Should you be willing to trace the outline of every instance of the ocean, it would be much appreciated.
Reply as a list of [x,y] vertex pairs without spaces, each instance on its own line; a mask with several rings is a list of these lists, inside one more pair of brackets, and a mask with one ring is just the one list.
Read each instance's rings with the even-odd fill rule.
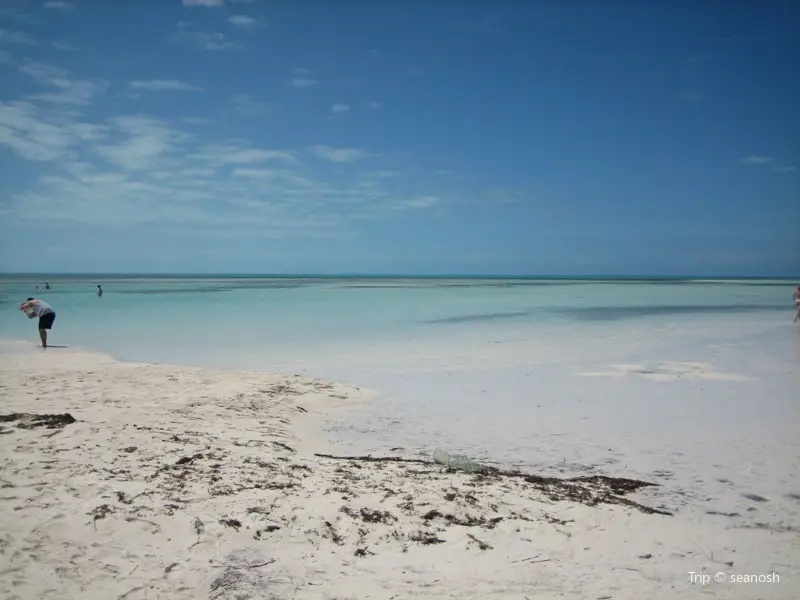
[[[800,375],[800,329],[792,323],[794,310],[791,298],[795,280],[758,280],[490,278],[47,276],[52,289],[43,292],[42,276],[5,276],[0,281],[0,338],[31,342],[28,346],[4,344],[2,352],[31,350],[38,338],[36,328],[16,307],[30,295],[50,302],[58,314],[51,336],[52,353],[64,346],[103,351],[121,360],[294,373],[339,380],[379,391],[377,401],[332,417],[319,425],[318,434],[343,452],[385,452],[397,446],[416,453],[440,447],[497,463],[531,468],[606,469],[623,461],[629,473],[675,472],[699,463],[733,470],[731,448],[751,449],[751,464],[764,458],[765,486],[780,486],[779,480],[797,469],[799,408],[796,398]],[[104,297],[96,296],[96,284],[103,285]]]

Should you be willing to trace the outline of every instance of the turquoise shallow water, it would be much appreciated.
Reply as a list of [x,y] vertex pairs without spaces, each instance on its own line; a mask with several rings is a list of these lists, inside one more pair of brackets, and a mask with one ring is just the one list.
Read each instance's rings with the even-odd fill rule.
[[[0,278],[0,338],[26,342],[0,345],[0,352],[34,351],[37,329],[16,307],[30,294],[47,300],[58,313],[51,344],[105,351],[121,360],[296,373],[343,381],[380,391],[376,401],[320,420],[314,431],[342,453],[384,453],[397,446],[424,453],[439,447],[489,460],[533,469],[583,473],[586,469],[646,478],[675,477],[669,489],[682,488],[701,498],[712,492],[722,504],[715,509],[746,514],[742,493],[770,496],[775,518],[793,515],[800,447],[796,434],[800,413],[795,393],[800,382],[800,327],[792,325],[794,281],[739,280],[727,281],[651,280],[642,281],[325,278],[49,278],[52,290],[35,290],[41,278]],[[649,378],[649,374],[679,372],[667,382]],[[758,474],[742,481],[741,470],[750,463]],[[613,374],[619,365],[635,365],[623,378]],[[94,293],[99,282],[106,292],[101,299]]]
[[[114,278],[60,277],[49,280],[51,290],[35,290],[44,282],[33,278],[0,278],[0,337],[36,340],[35,328],[15,307],[28,296],[37,296],[52,304],[58,314],[51,343],[103,350],[123,360],[197,362],[210,366],[231,366],[229,358],[245,351],[271,355],[276,348],[296,352],[341,344],[455,340],[474,334],[515,337],[522,328],[565,335],[567,331],[676,323],[705,325],[717,318],[738,314],[749,320],[791,313],[792,282],[748,280],[695,282],[686,280],[603,281],[591,280],[499,280],[335,278]],[[106,293],[100,299],[94,291],[99,282]],[[249,363],[249,368],[272,368],[266,361],[263,365]]]

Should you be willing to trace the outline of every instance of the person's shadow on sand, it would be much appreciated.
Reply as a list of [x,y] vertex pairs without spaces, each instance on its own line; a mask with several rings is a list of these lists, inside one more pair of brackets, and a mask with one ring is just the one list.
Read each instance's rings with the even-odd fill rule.
[[54,348],[59,349],[63,349],[70,348],[70,346],[64,345],[49,345],[48,344],[47,349]]

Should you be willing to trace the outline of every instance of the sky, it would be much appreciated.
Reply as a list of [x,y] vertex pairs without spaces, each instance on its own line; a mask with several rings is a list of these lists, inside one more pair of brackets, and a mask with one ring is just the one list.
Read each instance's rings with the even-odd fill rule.
[[3,0],[0,13],[0,272],[614,275],[800,276],[800,2],[563,2],[395,1],[391,2],[275,0]]

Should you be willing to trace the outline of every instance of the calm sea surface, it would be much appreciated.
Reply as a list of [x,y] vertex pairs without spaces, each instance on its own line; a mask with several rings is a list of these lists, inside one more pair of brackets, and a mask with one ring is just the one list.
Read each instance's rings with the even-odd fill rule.
[[[717,498],[722,509],[748,515],[743,494],[752,492],[770,498],[775,518],[793,514],[798,473],[800,406],[796,401],[800,375],[800,327],[793,324],[792,280],[659,280],[292,278],[221,277],[213,278],[51,277],[51,289],[43,292],[41,278],[0,277],[0,339],[27,340],[28,345],[0,343],[0,353],[32,348],[37,339],[36,326],[16,308],[28,296],[42,297],[58,311],[51,344],[104,351],[122,360],[295,373],[344,381],[380,391],[378,400],[320,421],[315,432],[343,453],[388,452],[396,446],[420,453],[441,447],[507,465],[564,472],[596,471],[650,478],[674,477],[668,489]],[[679,373],[665,381],[651,375]],[[96,296],[96,284],[103,284],[104,297]],[[749,464],[746,480],[740,473]]]
[[[472,334],[516,338],[523,334],[567,335],[572,332],[643,326],[696,325],[701,328],[734,315],[741,321],[791,315],[793,282],[776,280],[693,281],[689,280],[599,280],[533,279],[524,280],[329,278],[101,278],[61,277],[48,280],[52,289],[44,291],[40,278],[4,277],[0,279],[0,337],[36,340],[35,328],[16,308],[27,296],[37,296],[49,302],[58,313],[51,343],[105,350],[121,359],[142,361],[191,362],[228,367],[246,349],[270,357],[280,350],[288,354],[344,344],[423,342],[456,339]],[[272,368],[272,364],[248,360],[247,368]],[[98,282],[105,290],[102,299],[95,294]]]

